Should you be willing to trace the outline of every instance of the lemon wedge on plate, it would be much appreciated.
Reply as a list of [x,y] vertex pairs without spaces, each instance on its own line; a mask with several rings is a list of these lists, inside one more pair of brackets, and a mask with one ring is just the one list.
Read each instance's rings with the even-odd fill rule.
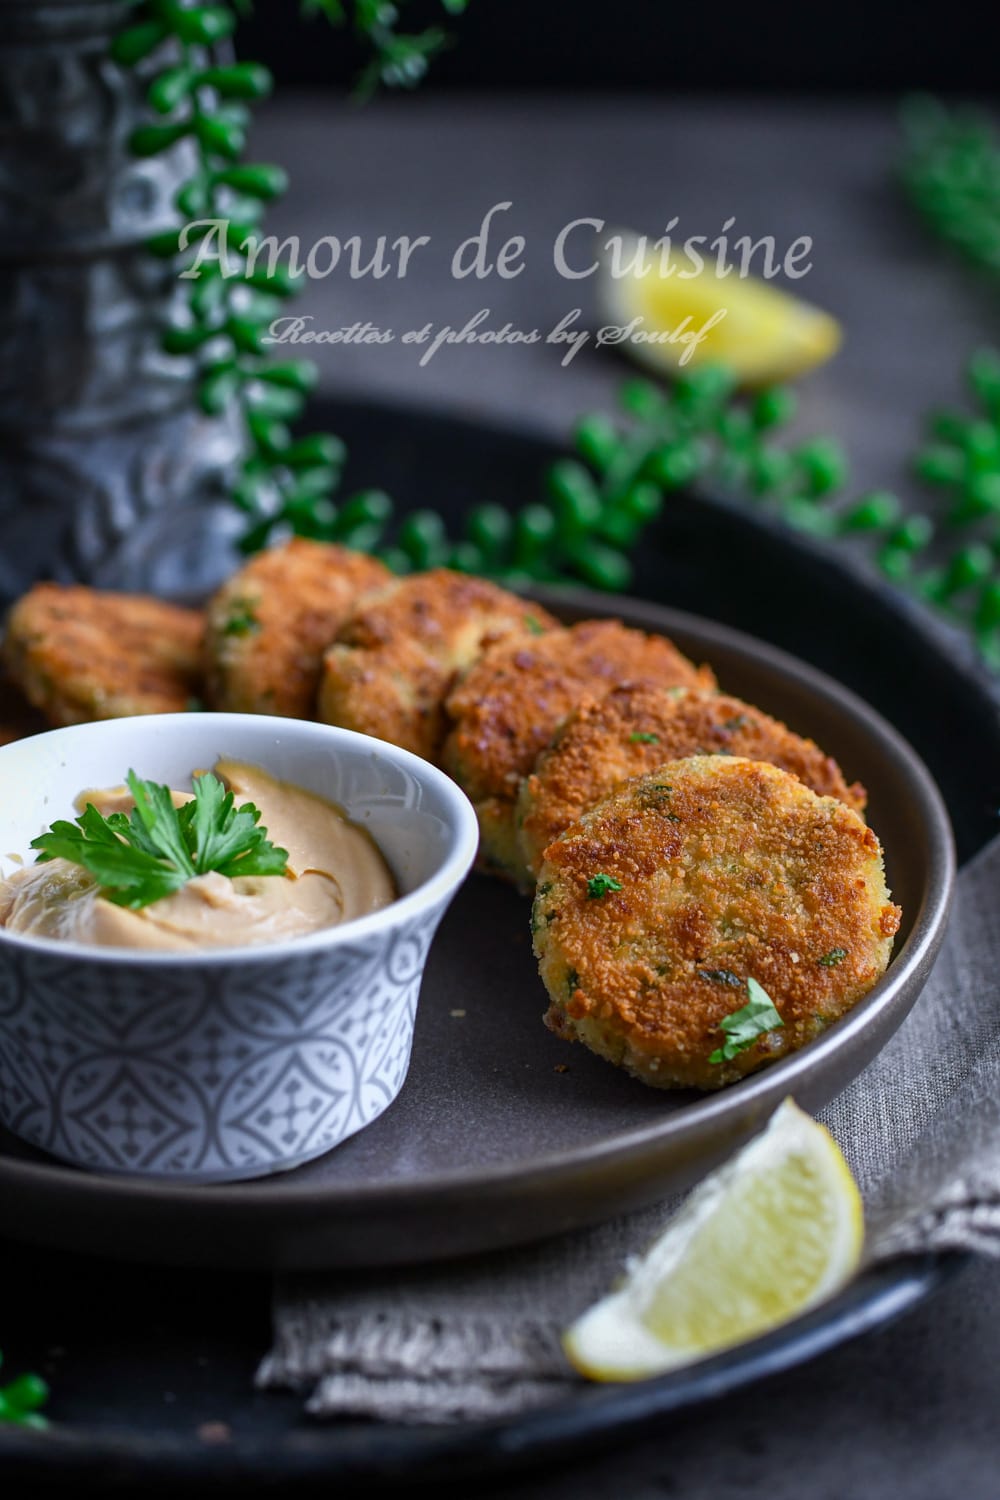
[[707,364],[726,364],[740,384],[752,386],[795,378],[830,358],[841,344],[841,329],[834,317],[759,277],[739,275],[736,267],[720,277],[715,257],[699,265],[680,247],[661,252],[630,231],[618,231],[613,238],[621,243],[616,259],[626,274],[612,275],[612,257],[605,252],[601,259],[598,285],[602,315],[613,328],[624,329],[639,319],[628,334],[615,341],[619,347],[658,373],[671,375]]
[[786,1099],[765,1131],[701,1184],[644,1255],[629,1265],[622,1284],[582,1315],[563,1336],[568,1358],[581,1373],[598,1380],[635,1380],[658,1374],[745,1342],[788,1321],[833,1294],[849,1280],[859,1264],[863,1238],[863,1215],[859,1191],[839,1147],[826,1129]]

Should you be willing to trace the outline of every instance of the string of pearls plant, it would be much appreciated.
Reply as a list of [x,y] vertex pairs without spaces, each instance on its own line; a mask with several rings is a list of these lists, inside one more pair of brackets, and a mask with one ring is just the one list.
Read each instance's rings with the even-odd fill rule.
[[[398,514],[389,496],[377,488],[339,496],[346,449],[335,435],[297,430],[317,374],[309,361],[271,358],[262,337],[298,286],[281,265],[246,268],[237,247],[259,229],[268,206],[286,187],[281,166],[244,160],[250,106],[271,92],[271,74],[259,63],[217,58],[235,31],[239,7],[228,0],[203,5],[187,0],[138,0],[113,46],[118,64],[144,68],[151,119],[132,136],[132,149],[143,157],[171,150],[183,139],[193,144],[195,168],[176,196],[177,225],[149,243],[153,254],[189,265],[197,253],[196,232],[182,253],[182,228],[193,221],[227,219],[238,274],[226,279],[217,258],[204,259],[178,319],[162,333],[166,353],[196,360],[198,400],[209,415],[236,407],[244,424],[244,452],[230,491],[247,522],[242,544],[249,552],[288,532],[376,552],[398,572],[441,564],[514,583],[576,579],[611,590],[629,586],[630,554],[673,490],[698,484],[758,504],[792,526],[826,538],[865,535],[886,578],[947,612],[971,630],[988,661],[1000,665],[1000,356],[987,350],[970,361],[969,380],[978,410],[932,414],[914,470],[946,503],[914,513],[883,489],[846,502],[847,460],[836,441],[822,437],[790,444],[781,434],[796,409],[793,393],[779,388],[741,399],[724,370],[698,369],[667,388],[641,380],[624,383],[619,415],[595,414],[582,419],[575,434],[575,454],[549,468],[537,499],[514,512],[496,505],[473,506],[455,536],[433,509]],[[979,264],[1000,271],[1000,154],[987,127],[925,103],[907,111],[906,189],[933,229]],[[414,85],[445,38],[440,28],[401,34],[399,6],[376,0],[301,0],[302,11],[354,29],[373,47],[360,87]],[[441,0],[446,11],[458,14],[467,0]]]

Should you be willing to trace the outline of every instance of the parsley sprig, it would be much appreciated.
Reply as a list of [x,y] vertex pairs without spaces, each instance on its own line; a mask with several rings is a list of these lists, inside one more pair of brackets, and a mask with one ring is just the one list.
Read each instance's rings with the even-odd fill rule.
[[747,1004],[721,1021],[720,1028],[726,1037],[725,1043],[709,1055],[710,1064],[718,1064],[732,1059],[745,1050],[760,1036],[782,1027],[784,1023],[766,990],[753,978],[748,978],[747,985],[749,999]]
[[211,772],[192,779],[194,799],[175,809],[169,787],[143,780],[130,770],[126,781],[136,804],[129,815],[119,811],[105,817],[90,803],[74,823],[60,819],[31,843],[42,863],[61,857],[88,870],[103,888],[102,894],[113,903],[136,911],[177,891],[191,879],[214,871],[227,876],[281,876],[287,872],[287,852],[269,842],[266,828],[259,827],[260,813],[252,803],[235,808],[234,796]]

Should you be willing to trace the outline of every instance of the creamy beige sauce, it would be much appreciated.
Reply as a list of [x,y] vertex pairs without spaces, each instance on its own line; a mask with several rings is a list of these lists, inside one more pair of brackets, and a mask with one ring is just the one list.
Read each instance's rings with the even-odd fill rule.
[[[105,900],[91,875],[81,867],[61,859],[21,869],[0,884],[0,925],[11,931],[103,946],[172,950],[253,945],[282,941],[343,923],[381,909],[397,898],[392,875],[374,841],[330,802],[246,764],[221,759],[214,772],[234,792],[237,805],[253,802],[273,844],[288,851],[287,875],[231,879],[216,872],[196,877],[175,893],[135,912]],[[102,814],[130,810],[133,804],[126,788],[81,793],[78,809],[92,802]],[[190,794],[174,792],[175,806],[190,800]]]

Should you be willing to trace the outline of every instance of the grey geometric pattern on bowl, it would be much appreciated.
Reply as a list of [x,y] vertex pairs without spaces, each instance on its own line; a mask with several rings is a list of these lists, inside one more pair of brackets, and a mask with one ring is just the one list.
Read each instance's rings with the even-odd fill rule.
[[282,1170],[323,1153],[376,1118],[396,1098],[407,1073],[420,980],[430,943],[444,909],[444,902],[391,930],[329,953],[309,953],[265,967],[221,966],[198,976],[176,976],[164,965],[137,989],[134,973],[115,964],[81,964],[46,955],[0,969],[0,1117],[22,1139],[56,1156],[104,1171],[184,1176],[188,1180],[225,1181]]

